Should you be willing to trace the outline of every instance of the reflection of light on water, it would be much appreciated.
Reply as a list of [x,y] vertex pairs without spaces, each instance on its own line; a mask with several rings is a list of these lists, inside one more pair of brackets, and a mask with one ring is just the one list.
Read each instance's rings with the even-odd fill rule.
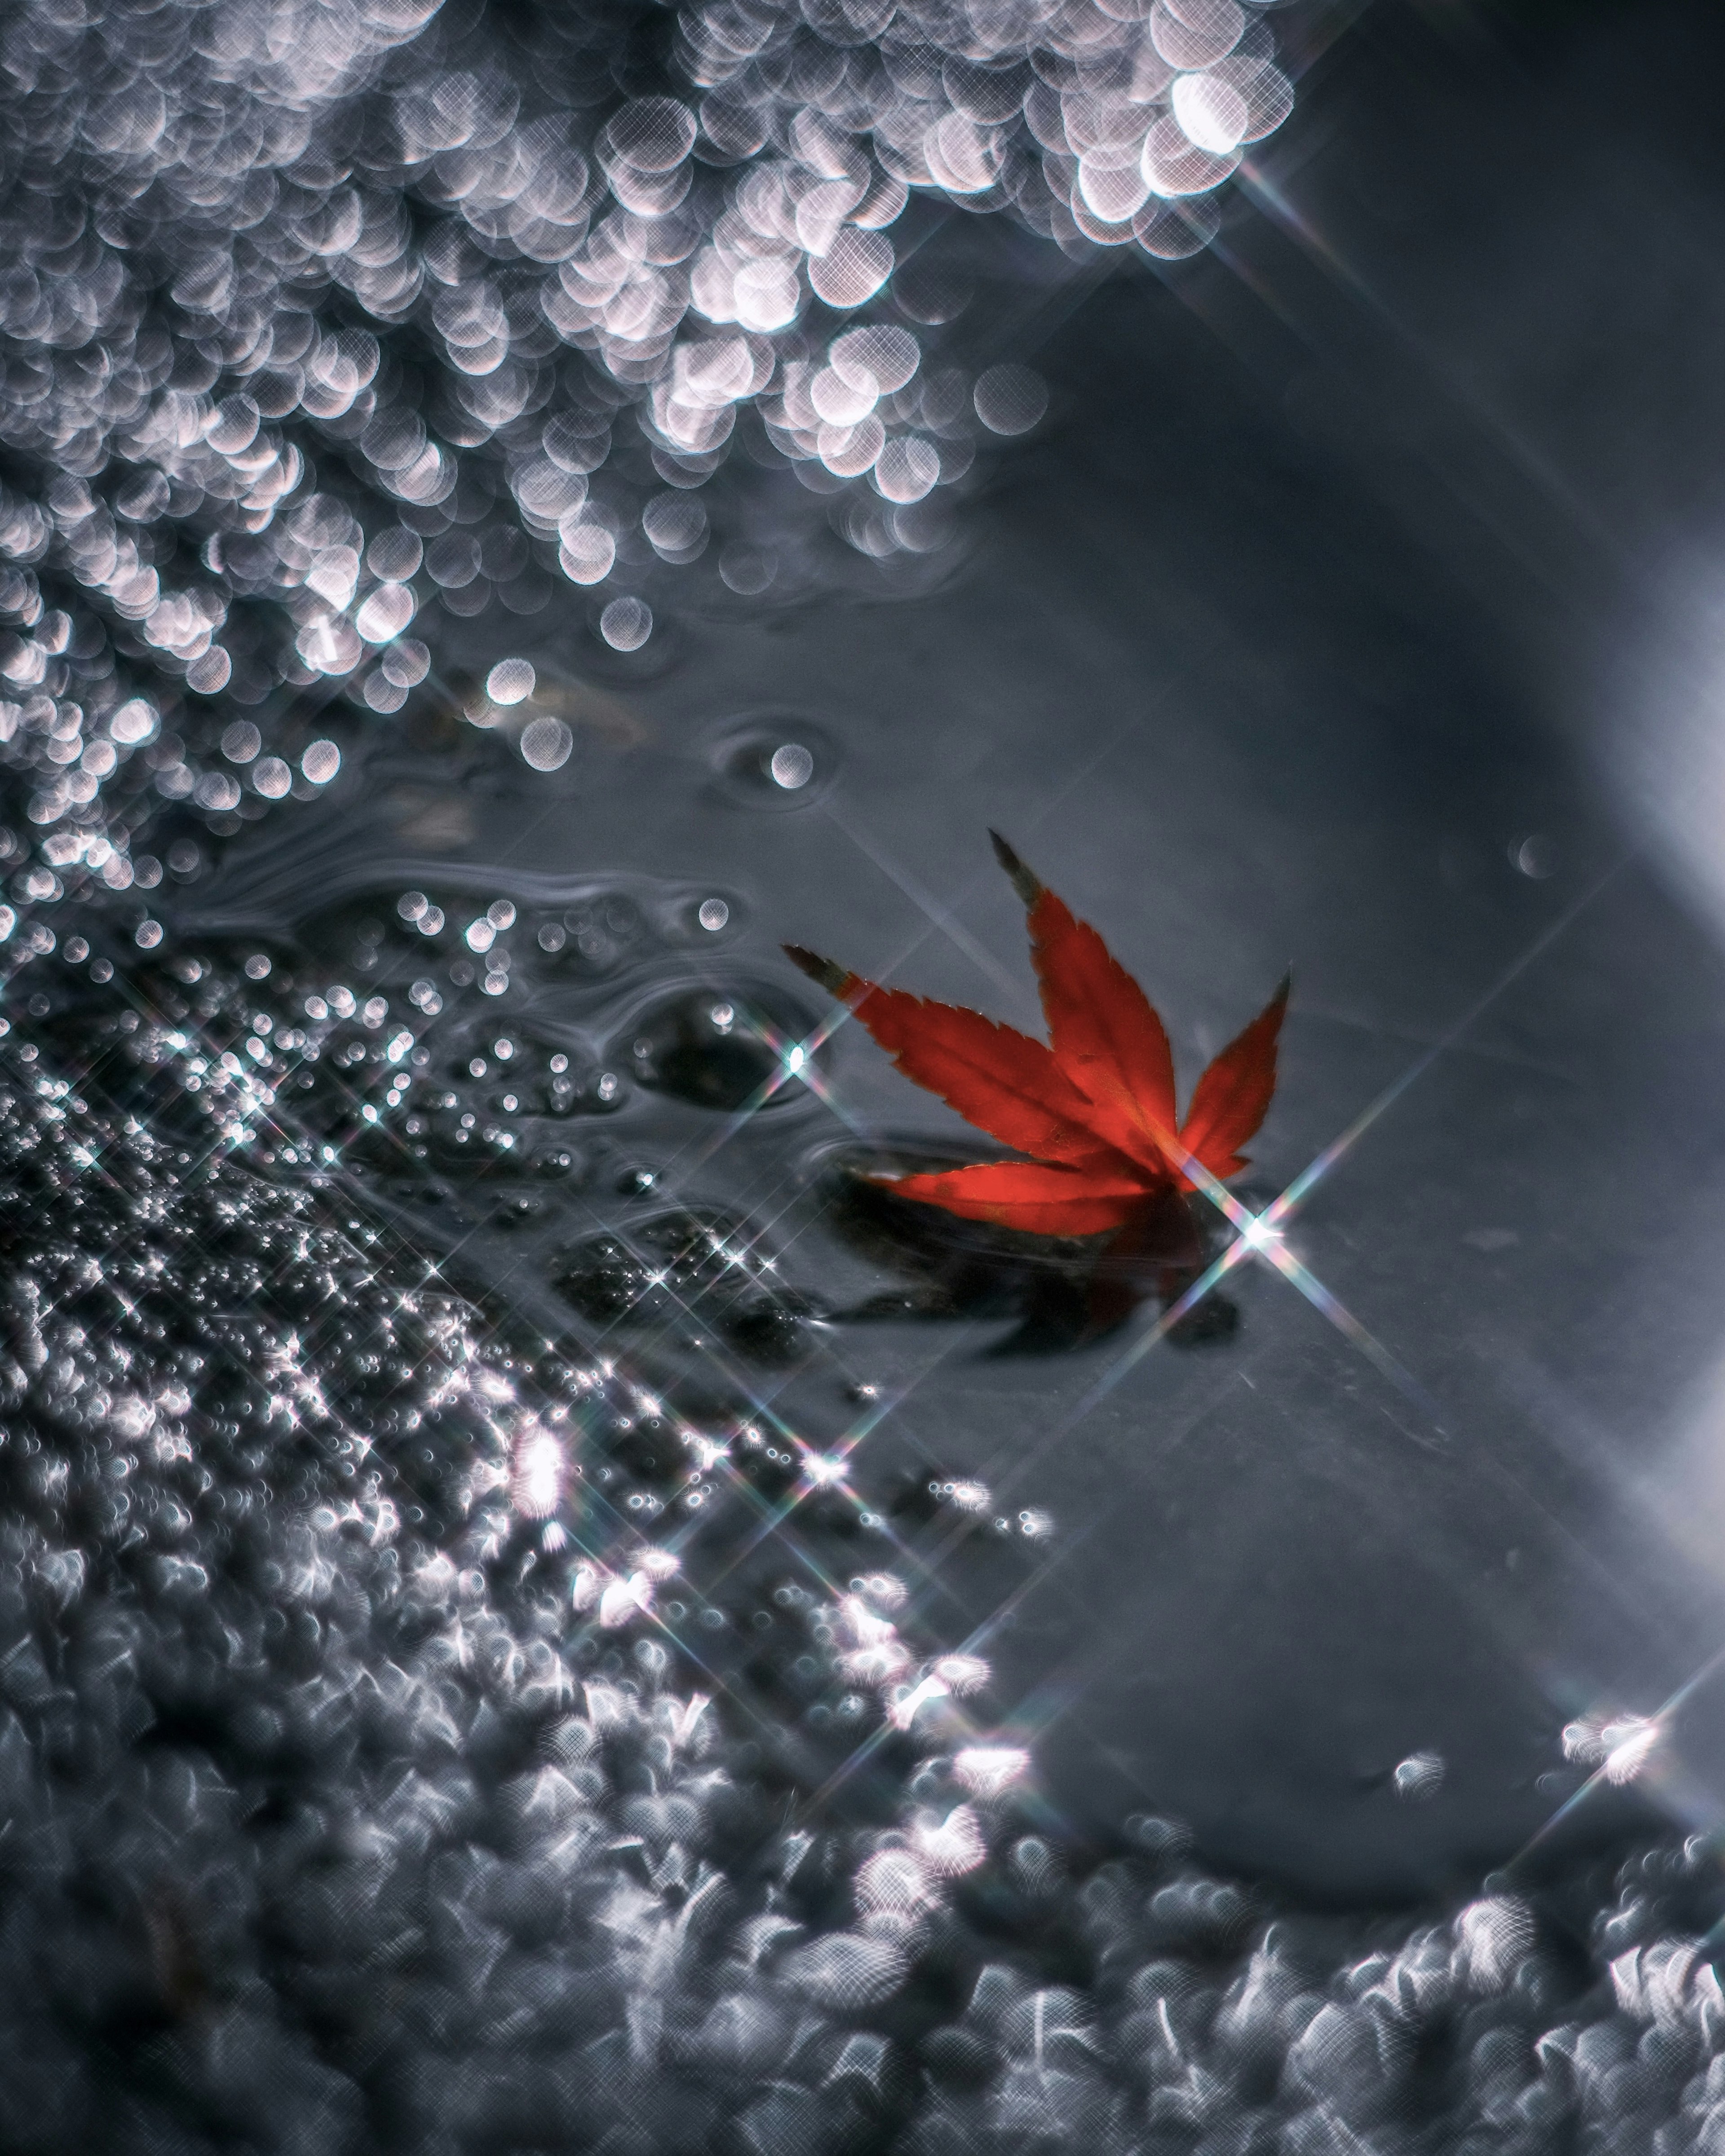
[[[1112,246],[1189,253],[1214,229],[1214,192],[1291,107],[1265,8],[1203,0],[1111,13],[1089,0],[955,18],[934,5],[684,9],[648,94],[620,100],[607,81],[615,25],[564,8],[475,36],[422,1],[231,13],[217,39],[158,39],[134,11],[87,16],[28,0],[8,21],[18,65],[0,88],[13,157],[0,346],[10,362],[0,440],[53,478],[0,495],[0,729],[6,762],[32,776],[32,822],[125,889],[134,821],[108,828],[95,802],[139,778],[131,753],[174,718],[144,783],[231,835],[259,808],[339,777],[340,744],[304,741],[300,697],[345,694],[348,719],[392,722],[439,686],[434,655],[453,624],[539,618],[556,593],[596,590],[592,626],[619,655],[645,646],[683,592],[791,593],[824,573],[799,516],[820,516],[862,557],[888,562],[939,549],[983,436],[1021,434],[1041,418],[1047,390],[1017,362],[955,366],[950,326],[968,305],[961,233],[932,235],[932,204],[1009,213],[1076,255]],[[563,716],[529,712],[519,743],[530,769],[559,771],[573,749]],[[534,670],[503,659],[476,723],[528,703]],[[789,465],[809,477],[809,496],[761,490]]]
[[644,601],[634,596],[624,596],[611,600],[603,609],[600,619],[601,633],[607,644],[619,652],[630,652],[639,649],[651,634],[653,627],[653,612]]
[[1606,1781],[1620,1787],[1635,1780],[1648,1765],[1666,1731],[1661,1718],[1623,1714],[1611,1718],[1585,1718],[1567,1724],[1563,1733],[1563,1756],[1599,1771]]
[[530,721],[521,734],[519,746],[522,759],[533,769],[548,773],[560,768],[568,762],[573,752],[573,736],[569,727],[561,720],[548,715]]
[[798,790],[807,785],[814,775],[814,760],[809,751],[799,744],[786,743],[775,749],[768,760],[768,771],[774,783],[788,791]]
[[536,685],[536,672],[530,661],[519,658],[507,658],[494,665],[485,678],[485,690],[493,703],[501,706],[515,706],[531,696]]
[[957,1806],[943,1818],[933,1817],[913,1824],[911,1835],[911,1846],[937,1877],[956,1876],[976,1869],[987,1858],[988,1848],[981,1822],[974,1810],[968,1804]]
[[555,1435],[534,1421],[526,1424],[516,1439],[513,1471],[513,1496],[516,1509],[529,1517],[543,1518],[556,1512],[562,1500],[565,1464],[562,1445]]
[[1409,1801],[1425,1802],[1437,1795],[1445,1778],[1445,1763],[1440,1755],[1429,1751],[1411,1754],[1399,1763],[1393,1773],[1393,1784],[1397,1795]]
[[954,1776],[964,1788],[982,1799],[999,1798],[1026,1774],[1029,1765],[1029,1754],[1020,1748],[1008,1747],[971,1746],[960,1748],[953,1757]]

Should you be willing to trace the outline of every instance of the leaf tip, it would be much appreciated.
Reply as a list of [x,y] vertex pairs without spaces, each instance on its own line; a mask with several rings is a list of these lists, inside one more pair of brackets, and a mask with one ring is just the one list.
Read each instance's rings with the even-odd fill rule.
[[1028,907],[1033,907],[1042,895],[1044,886],[1000,834],[990,829],[989,834],[998,861],[1007,874],[1023,903]]
[[845,998],[855,978],[843,968],[802,947],[786,943],[781,947],[784,953],[798,968],[836,998]]

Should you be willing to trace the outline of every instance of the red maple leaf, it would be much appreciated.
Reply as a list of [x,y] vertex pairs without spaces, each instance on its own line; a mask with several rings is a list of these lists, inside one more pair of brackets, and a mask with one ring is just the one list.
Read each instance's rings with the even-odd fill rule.
[[999,835],[991,834],[997,855],[1027,906],[1032,953],[1051,1043],[1048,1045],[976,1012],[883,988],[794,945],[783,947],[793,963],[845,1002],[904,1073],[1027,1159],[878,1180],[894,1192],[965,1218],[1046,1235],[1083,1236],[1143,1224],[1209,1177],[1221,1181],[1246,1164],[1241,1148],[1260,1128],[1276,1088],[1277,1042],[1291,986],[1286,979],[1263,1012],[1208,1065],[1178,1121],[1171,1045],[1157,1010],[1096,933],[1037,880]]

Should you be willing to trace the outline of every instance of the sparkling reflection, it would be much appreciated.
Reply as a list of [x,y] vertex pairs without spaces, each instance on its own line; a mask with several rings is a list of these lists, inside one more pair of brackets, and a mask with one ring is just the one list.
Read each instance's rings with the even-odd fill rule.
[[[954,527],[937,495],[963,487],[983,433],[1015,436],[1041,419],[1047,389],[1019,360],[956,365],[942,351],[971,282],[935,206],[1005,212],[1078,255],[1128,242],[1163,257],[1199,247],[1214,228],[1214,192],[1292,105],[1266,5],[1040,8],[955,18],[925,8],[740,11],[728,0],[680,12],[655,86],[624,96],[612,80],[620,28],[603,11],[538,11],[506,35],[475,33],[430,3],[222,10],[218,30],[28,3],[13,20],[7,258],[0,342],[9,358],[0,435],[21,462],[0,505],[8,755],[39,773],[33,820],[91,830],[104,782],[136,784],[122,711],[184,702],[144,784],[223,818],[334,775],[328,747],[293,739],[296,691],[345,692],[357,712],[386,720],[434,688],[420,617],[537,616],[559,585],[634,584],[596,608],[596,632],[613,652],[635,653],[701,573],[752,601],[824,573],[773,471],[791,465],[820,483],[808,505],[866,562],[938,552]],[[254,728],[244,779],[208,765],[236,722]],[[561,767],[542,732],[529,765]],[[231,715],[209,732],[198,699]]]

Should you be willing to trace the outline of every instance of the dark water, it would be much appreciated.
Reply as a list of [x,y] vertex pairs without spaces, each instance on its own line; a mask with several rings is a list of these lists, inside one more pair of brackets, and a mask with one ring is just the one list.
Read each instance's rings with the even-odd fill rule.
[[[1418,33],[1215,1],[1114,12],[115,10],[56,4],[8,19],[0,752],[8,895],[0,1088],[0,1773],[1,2141],[17,2149],[1404,2150],[1710,2148],[1721,2097],[1714,1363],[1720,963],[1622,798],[1550,716],[1578,654],[1645,635],[1646,593],[1497,495],[1476,528],[1435,513],[1432,466],[1477,507],[1509,424],[1444,451],[1454,406],[1349,349],[1306,275],[1411,218],[1432,279],[1532,244],[1502,177],[1590,115],[1627,54],[1631,116],[1654,112],[1684,18],[1563,47],[1532,23],[1471,64]],[[1281,1092],[1240,1195],[1255,1212],[1321,1162],[1279,1242],[1166,1327],[1185,1278],[1104,1281],[1086,1253],[929,1219],[857,1171],[974,1158],[974,1133],[896,1075],[779,952],[783,942],[1034,1026],[1020,907],[988,853],[999,827],[1152,988],[1189,1079],[1295,965]],[[1381,139],[1407,113],[1476,116],[1493,148],[1459,215],[1450,164]],[[1631,554],[1656,522],[1579,459],[1577,485]],[[1270,136],[1288,110],[1277,55],[1312,98],[1244,171],[1194,134]],[[1549,394],[1573,439],[1627,394],[1596,381]],[[1514,377],[1491,294],[1452,330]]]

